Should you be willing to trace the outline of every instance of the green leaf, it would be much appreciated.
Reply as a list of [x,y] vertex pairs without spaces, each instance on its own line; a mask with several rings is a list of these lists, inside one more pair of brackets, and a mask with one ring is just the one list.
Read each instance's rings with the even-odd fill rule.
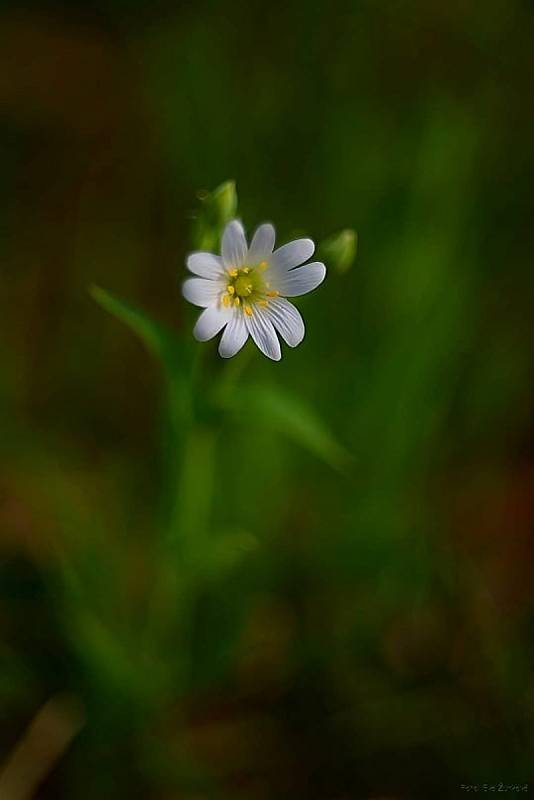
[[108,292],[100,287],[93,285],[90,289],[91,297],[104,309],[128,326],[144,344],[150,353],[156,357],[162,364],[169,376],[174,376],[178,373],[183,374],[185,369],[191,366],[192,351],[176,333],[162,324],[152,319],[144,312]]
[[194,350],[191,342],[185,342],[172,331],[150,317],[142,311],[97,286],[92,286],[90,290],[91,296],[99,305],[126,325],[143,343],[149,352],[156,357],[163,369],[168,382],[170,408],[173,425],[179,428],[183,422],[191,417],[192,410],[191,383]]
[[315,411],[299,398],[278,387],[267,385],[258,385],[247,389],[240,388],[231,398],[225,398],[229,409],[236,409],[238,419],[245,419],[249,422],[253,416],[255,425],[263,425],[288,437],[316,455],[336,470],[344,471],[350,466],[351,456],[337,441]]
[[248,557],[258,549],[259,543],[256,537],[246,530],[228,530],[218,532],[210,538],[209,547],[198,560],[198,564],[192,563],[192,569],[196,568],[206,579],[220,579],[239,567]]
[[330,237],[321,244],[320,249],[321,254],[328,266],[340,273],[346,273],[352,266],[356,257],[357,249],[357,233],[351,229],[345,229]]
[[165,666],[150,659],[150,655],[139,649],[139,640],[137,635],[121,636],[109,627],[87,608],[78,610],[69,621],[73,646],[78,650],[80,658],[85,662],[93,680],[97,681],[108,691],[124,699],[135,698],[137,702],[155,697],[165,691],[168,679]]

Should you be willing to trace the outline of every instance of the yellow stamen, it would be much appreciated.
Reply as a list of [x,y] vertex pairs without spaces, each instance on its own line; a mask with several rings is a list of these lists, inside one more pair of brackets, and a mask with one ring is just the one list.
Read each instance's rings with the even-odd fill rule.
[[266,300],[260,300],[259,302],[258,300],[258,305],[262,307],[267,307],[269,304],[270,303]]
[[225,293],[222,297],[222,303],[225,307],[229,307],[231,300],[231,299],[230,295],[226,294]]
[[244,306],[244,310],[248,317],[253,315],[253,311],[251,307],[252,306]]
[[238,276],[238,270],[235,268],[233,268],[227,271],[230,277],[235,278]]
[[232,285],[228,285],[227,288],[227,290],[230,295],[234,295],[235,291],[235,287]]
[[271,290],[273,291],[269,291],[266,293],[268,297],[277,297],[279,294],[279,292],[275,290]]
[[234,299],[234,304],[235,306],[239,306],[241,301],[239,297],[237,295]]
[[265,261],[260,262],[259,267],[259,269],[263,270],[267,269],[268,265],[267,261],[263,260]]
[[250,269],[249,267],[245,267],[244,269],[243,267],[243,272],[246,274],[250,273]]

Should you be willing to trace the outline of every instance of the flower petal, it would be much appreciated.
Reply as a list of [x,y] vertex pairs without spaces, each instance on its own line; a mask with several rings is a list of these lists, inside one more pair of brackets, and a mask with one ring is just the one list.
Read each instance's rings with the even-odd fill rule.
[[270,260],[270,266],[277,271],[284,272],[297,266],[302,264],[312,256],[315,249],[313,240],[307,239],[297,239],[281,247],[274,252]]
[[211,253],[203,252],[194,252],[187,257],[186,264],[188,269],[193,273],[203,278],[212,279],[216,279],[223,276],[223,266],[221,258]]
[[286,297],[292,297],[305,294],[313,290],[324,280],[326,273],[326,269],[323,263],[319,262],[313,262],[288,272],[283,275],[277,277],[275,285],[280,294]]
[[237,220],[233,220],[226,225],[223,234],[221,247],[223,264],[228,268],[237,267],[241,266],[245,263],[248,251],[246,239],[242,224]]
[[288,345],[295,348],[303,339],[305,334],[305,328],[303,320],[299,312],[293,304],[283,298],[277,298],[270,301],[266,313],[274,326]]
[[195,305],[202,307],[206,307],[214,304],[219,297],[224,288],[218,281],[204,279],[202,278],[190,278],[184,281],[182,288],[182,292],[185,299]]
[[235,355],[244,345],[248,338],[248,332],[243,317],[244,316],[241,310],[233,309],[231,318],[224,331],[220,341],[218,350],[221,357],[225,358],[229,358]]
[[248,252],[247,261],[250,265],[256,264],[270,257],[273,251],[275,240],[275,230],[272,224],[268,223],[264,223],[257,228],[255,232]]
[[217,306],[210,306],[201,313],[193,329],[193,334],[197,341],[207,341],[211,339],[231,320],[233,310]]
[[271,359],[277,361],[281,359],[281,351],[280,344],[272,323],[264,311],[256,305],[253,310],[252,316],[245,316],[245,320],[247,328],[253,340],[262,353]]

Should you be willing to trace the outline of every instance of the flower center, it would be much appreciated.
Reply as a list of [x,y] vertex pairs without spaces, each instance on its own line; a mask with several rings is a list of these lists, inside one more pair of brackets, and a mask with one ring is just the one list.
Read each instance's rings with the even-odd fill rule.
[[242,298],[250,296],[254,290],[256,281],[254,271],[248,274],[240,275],[234,282],[233,286],[236,295]]
[[269,283],[264,280],[263,273],[268,267],[267,261],[262,261],[259,265],[252,267],[246,266],[238,268],[232,268],[228,270],[228,283],[220,301],[226,307],[242,307],[244,312],[250,317],[253,313],[253,305],[268,306],[268,298],[278,296],[278,292],[270,290]]

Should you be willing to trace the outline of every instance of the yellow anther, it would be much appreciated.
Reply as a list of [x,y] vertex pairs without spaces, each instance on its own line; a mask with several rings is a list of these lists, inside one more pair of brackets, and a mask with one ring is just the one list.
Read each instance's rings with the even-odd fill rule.
[[246,305],[245,307],[244,305],[244,310],[247,315],[249,317],[253,315],[253,311],[251,307]]
[[259,302],[258,300],[258,305],[263,307],[267,307],[269,304],[270,303],[266,300],[260,300]]
[[235,268],[233,268],[227,271],[230,277],[234,278],[238,277],[238,270]]
[[239,297],[237,295],[234,299],[234,304],[235,306],[239,306],[241,301]]
[[268,265],[267,261],[263,260],[265,261],[260,262],[259,267],[259,269],[263,270],[267,269]]
[[249,267],[245,267],[243,270],[243,271],[245,274],[249,274],[250,272],[251,271]]
[[230,295],[234,295],[235,291],[235,287],[232,285],[228,285],[227,288],[227,290]]
[[271,290],[266,293],[268,297],[277,297],[279,294],[279,292],[275,290]]
[[222,303],[225,307],[229,307],[231,300],[231,299],[230,295],[226,294],[225,293],[222,297]]
[[246,289],[247,293],[250,294],[252,293],[253,289],[253,285],[251,284],[247,284]]

